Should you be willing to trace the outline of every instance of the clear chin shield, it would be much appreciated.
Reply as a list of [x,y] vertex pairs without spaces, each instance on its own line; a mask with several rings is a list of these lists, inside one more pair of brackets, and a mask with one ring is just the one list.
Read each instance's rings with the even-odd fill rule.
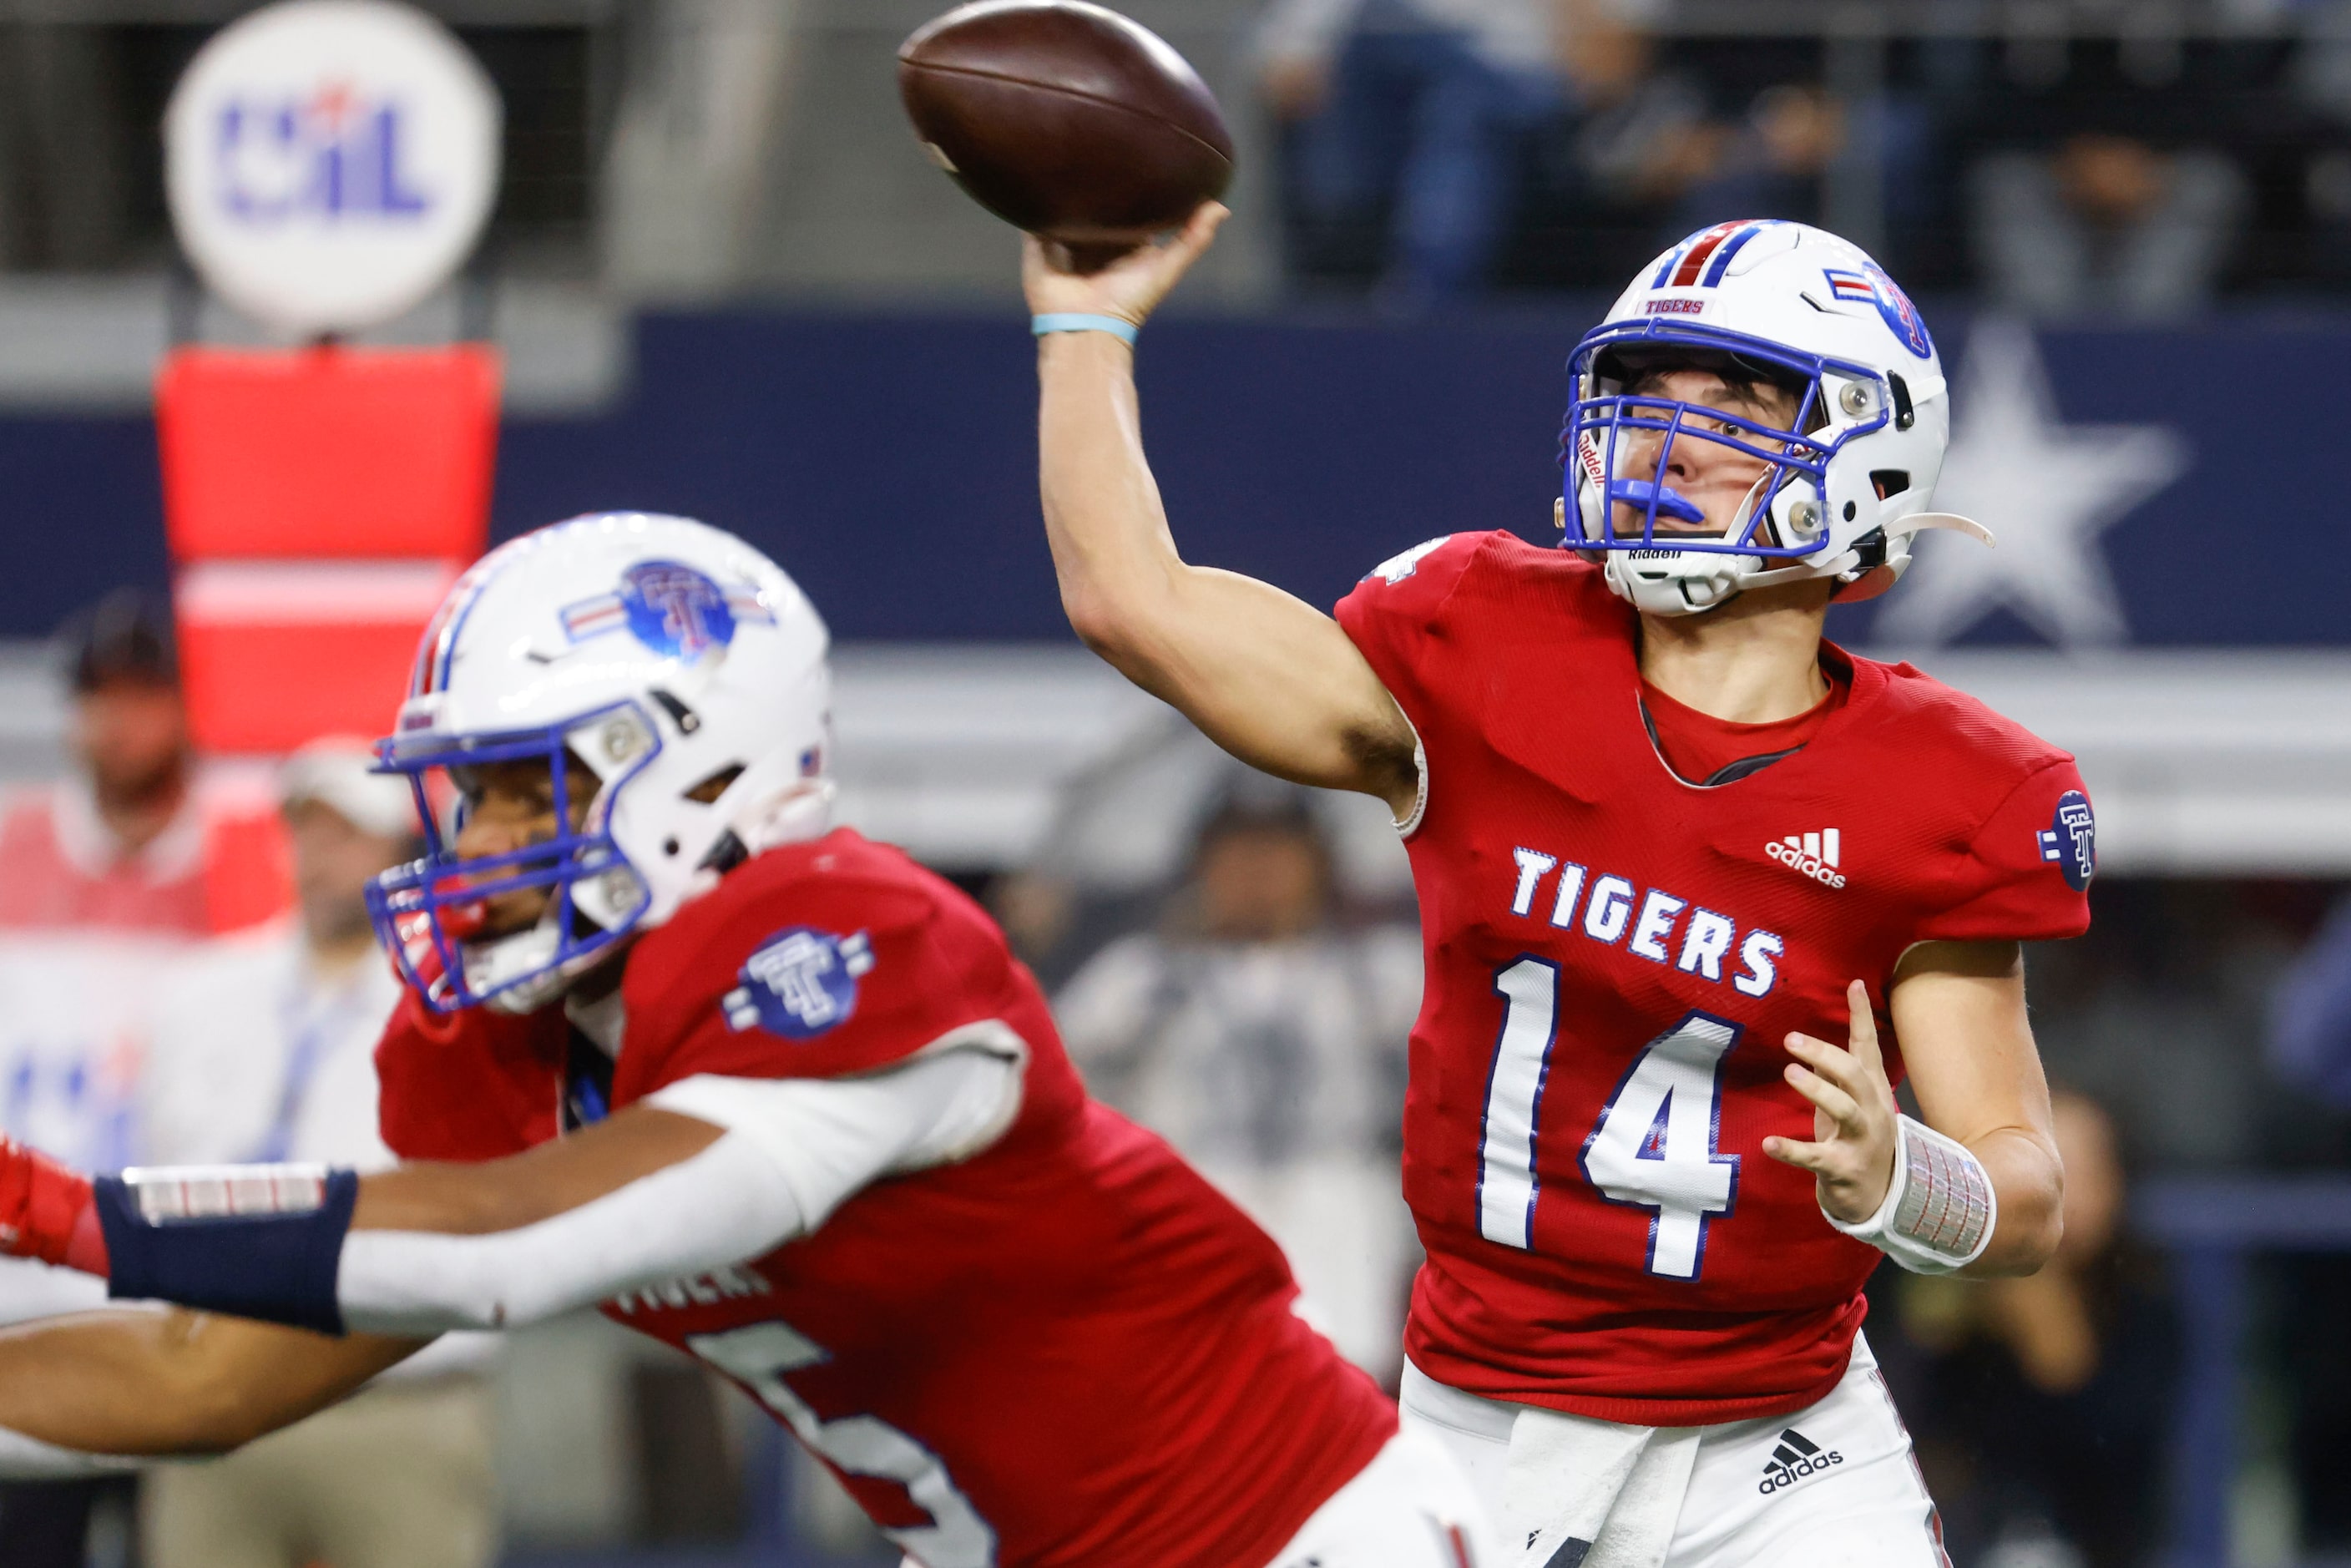
[[[651,905],[653,894],[608,831],[611,808],[620,788],[647,766],[662,748],[658,731],[633,702],[622,702],[549,727],[507,733],[396,737],[379,743],[380,770],[406,776],[414,793],[426,846],[424,858],[381,873],[366,892],[375,930],[406,981],[439,1013],[486,1004],[505,1012],[528,1012],[551,1001],[568,982],[628,936]],[[478,769],[514,761],[544,764],[559,804],[580,784],[595,791],[577,829],[559,803],[559,831],[543,840],[501,854],[467,857],[456,851]],[[491,900],[533,890],[548,894],[545,908],[532,925],[518,931],[487,933]],[[455,805],[445,832],[434,803],[436,777],[455,786]]]
[[[1863,483],[1848,497],[1834,460],[1848,443],[1884,429],[1895,416],[1895,394],[1879,371],[1724,329],[1654,320],[1603,326],[1582,340],[1569,365],[1575,393],[1562,434],[1563,549],[1599,554],[1617,591],[1646,611],[1685,614],[1713,608],[1744,588],[1801,578],[1843,574],[1875,564],[1849,546],[1832,549],[1837,523],[1877,512],[1877,497]],[[1791,390],[1798,403],[1790,427],[1778,426],[1728,410],[1627,390],[1642,369],[1667,366],[1723,370]],[[1757,465],[1759,474],[1729,520],[1717,521],[1668,482],[1677,447],[1687,441],[1725,448]]]

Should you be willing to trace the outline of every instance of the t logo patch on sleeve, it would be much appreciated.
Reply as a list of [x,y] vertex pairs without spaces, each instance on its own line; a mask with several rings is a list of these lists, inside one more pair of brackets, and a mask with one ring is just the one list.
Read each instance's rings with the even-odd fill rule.
[[1393,587],[1416,573],[1419,561],[1448,542],[1452,536],[1447,535],[1429,539],[1393,557],[1376,567],[1362,580],[1367,581],[1373,577],[1379,577]]
[[2087,890],[2095,871],[2095,825],[2091,805],[2084,792],[2071,789],[2059,798],[2051,829],[2041,831],[2038,836],[2041,859],[2058,865],[2069,886],[2078,892]]
[[720,999],[729,1029],[739,1031],[757,1026],[785,1038],[799,1040],[814,1039],[851,1019],[856,1008],[860,979],[874,964],[866,933],[844,936],[798,925],[771,935],[754,951],[738,973],[739,986]]

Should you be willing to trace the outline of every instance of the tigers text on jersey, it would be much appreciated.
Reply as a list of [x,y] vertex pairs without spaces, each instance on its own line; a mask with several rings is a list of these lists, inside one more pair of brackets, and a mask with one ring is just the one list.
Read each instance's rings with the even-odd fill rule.
[[1416,727],[1426,755],[1426,798],[1407,841],[1420,901],[1426,977],[1405,1112],[1405,1188],[1429,1260],[1416,1283],[1406,1351],[1430,1377],[1473,1393],[1621,1422],[1686,1427],[1782,1413],[1821,1399],[1843,1374],[1878,1251],[1835,1232],[1818,1210],[1813,1176],[1761,1154],[1764,1136],[1813,1137],[1813,1109],[1782,1077],[1790,1031],[1844,1041],[1846,983],[1866,981],[1896,1080],[1902,1065],[1884,1006],[1895,964],[1919,940],[2060,938],[2085,930],[2094,851],[2088,802],[2069,757],[1912,668],[1823,653],[1851,669],[1851,695],[1802,751],[1732,782],[1705,789],[1680,782],[1657,757],[1639,709],[1635,613],[1575,557],[1492,532],[1435,540],[1374,571],[1337,608],[1340,621]]
[[628,1293],[607,1314],[694,1354],[738,1381],[838,1474],[880,1526],[925,1568],[1262,1565],[1395,1433],[1395,1407],[1290,1310],[1296,1291],[1276,1246],[1157,1140],[1087,1099],[1033,982],[977,906],[900,854],[843,831],[755,857],[639,942],[628,960],[622,1043],[607,1084],[587,1082],[601,1054],[569,1029],[559,1008],[517,1019],[475,1009],[439,1019],[410,997],[379,1050],[385,1138],[404,1158],[479,1160],[514,1153],[688,1077],[831,1077],[886,1068],[967,1025],[999,1019],[1027,1045],[1023,1103],[1009,1130],[967,1161],[881,1181],[852,1196],[817,1230],[740,1267]]

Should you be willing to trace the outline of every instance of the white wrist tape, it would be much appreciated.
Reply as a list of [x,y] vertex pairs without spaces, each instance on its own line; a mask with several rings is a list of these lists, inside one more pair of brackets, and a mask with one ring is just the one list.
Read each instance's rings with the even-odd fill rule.
[[152,1225],[179,1220],[314,1212],[324,1206],[328,1170],[325,1166],[284,1164],[262,1166],[131,1167],[121,1172],[121,1179],[133,1195],[141,1218]]
[[1879,1248],[1905,1270],[1926,1275],[1949,1274],[1977,1260],[1990,1242],[1998,1218],[1996,1197],[1990,1176],[1975,1155],[1959,1143],[1904,1114],[1898,1119],[1894,1170],[1886,1198],[1873,1216],[1855,1226],[1824,1215],[1838,1231]]
[[17,1481],[43,1481],[80,1479],[136,1470],[144,1461],[135,1458],[94,1453],[56,1447],[5,1428],[0,1428],[0,1479]]

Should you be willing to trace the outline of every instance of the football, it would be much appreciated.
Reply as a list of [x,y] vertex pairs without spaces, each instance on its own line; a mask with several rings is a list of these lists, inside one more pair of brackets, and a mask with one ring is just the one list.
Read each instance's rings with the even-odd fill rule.
[[899,82],[905,109],[928,155],[985,208],[1025,231],[1063,243],[1085,264],[1101,262],[1180,224],[1197,205],[1224,193],[1233,172],[1233,145],[1216,100],[1194,68],[1165,40],[1124,16],[1081,0],[982,0],[943,15],[911,36],[898,52]]

